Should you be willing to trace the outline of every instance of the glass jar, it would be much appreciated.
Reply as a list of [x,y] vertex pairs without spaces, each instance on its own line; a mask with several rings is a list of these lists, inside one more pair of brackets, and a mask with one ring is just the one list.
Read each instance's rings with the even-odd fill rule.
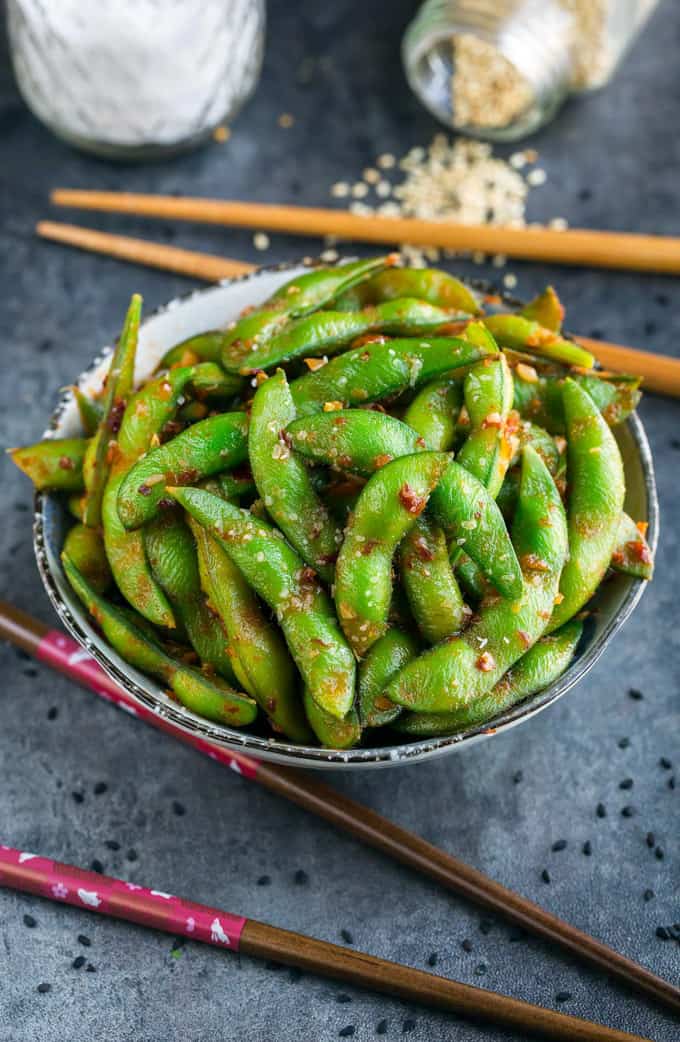
[[233,117],[256,86],[261,66],[265,20],[264,0],[97,0],[97,4],[73,0],[7,0],[10,46],[17,83],[27,105],[54,133],[77,147],[109,158],[148,159],[188,149],[207,139],[216,127]]
[[425,0],[403,37],[403,61],[410,86],[433,115],[460,132],[490,140],[507,141],[519,139],[547,122],[570,93],[592,90],[605,84],[658,0]]

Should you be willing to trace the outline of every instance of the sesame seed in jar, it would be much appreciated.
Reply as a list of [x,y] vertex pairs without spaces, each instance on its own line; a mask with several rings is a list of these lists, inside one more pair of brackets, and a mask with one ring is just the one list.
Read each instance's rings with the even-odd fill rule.
[[533,91],[528,81],[514,64],[507,59],[494,45],[471,33],[462,33],[453,35],[451,41],[453,52],[453,74],[451,80],[451,103],[454,127],[504,128],[517,120],[530,106],[533,100]]
[[264,251],[268,249],[270,245],[270,240],[268,235],[264,232],[256,232],[253,237],[253,244],[256,249],[260,251]]

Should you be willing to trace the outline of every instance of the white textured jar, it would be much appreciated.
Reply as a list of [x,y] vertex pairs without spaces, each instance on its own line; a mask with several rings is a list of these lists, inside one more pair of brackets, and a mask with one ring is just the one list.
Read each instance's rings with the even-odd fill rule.
[[188,149],[206,139],[215,127],[232,118],[256,86],[261,66],[265,20],[264,0],[95,0],[7,0],[9,35],[15,73],[21,93],[34,114],[56,134],[80,148],[114,158],[143,159]]

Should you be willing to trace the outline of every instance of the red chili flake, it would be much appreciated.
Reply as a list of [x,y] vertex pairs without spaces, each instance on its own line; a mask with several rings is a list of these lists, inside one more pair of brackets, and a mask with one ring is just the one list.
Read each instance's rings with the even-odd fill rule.
[[545,572],[549,571],[549,565],[535,553],[526,553],[519,559],[523,570],[541,572]]
[[[391,338],[380,334],[372,334],[368,333],[355,339],[352,343],[352,348],[359,348],[373,343],[384,344]],[[362,361],[370,357],[370,353],[366,352],[360,356]]]
[[427,497],[418,496],[408,483],[404,483],[401,487],[398,494],[399,500],[408,513],[416,517],[420,515],[426,506],[427,501]]
[[503,425],[503,419],[501,415],[497,410],[488,414],[483,421],[481,425],[482,429],[491,428],[501,429]]
[[430,561],[434,559],[435,554],[429,547],[425,539],[421,535],[414,541],[414,545],[418,558],[423,561]]
[[348,421],[346,417],[342,417],[338,416],[333,419],[332,427],[342,427],[346,425]]
[[529,634],[519,628],[516,632],[518,637],[525,647],[525,648],[529,648],[532,644],[532,640]]
[[379,469],[385,465],[393,460],[393,456],[389,454],[381,454],[376,456],[374,460],[374,465],[375,469]]
[[65,470],[74,470],[74,463],[72,459],[65,455],[64,455],[59,458],[59,468]]
[[626,543],[626,548],[634,558],[645,564],[650,564],[652,560],[651,554],[646,544],[641,540],[631,541]]
[[301,585],[315,585],[317,578],[316,572],[309,566],[304,566],[300,572],[300,581]]
[[477,659],[475,664],[477,669],[483,672],[488,672],[492,670],[496,667],[496,662],[493,656],[490,652],[484,651]]
[[138,488],[138,493],[143,496],[147,496],[151,494],[151,487],[145,484],[141,484]]
[[378,540],[372,540],[366,539],[361,545],[361,555],[367,556],[370,554],[380,545]]
[[115,434],[119,431],[126,405],[125,401],[121,399],[117,399],[114,404],[109,415],[107,425],[111,432]]
[[614,564],[621,565],[625,562],[625,554],[621,551],[617,550],[612,553],[612,557],[611,559]]

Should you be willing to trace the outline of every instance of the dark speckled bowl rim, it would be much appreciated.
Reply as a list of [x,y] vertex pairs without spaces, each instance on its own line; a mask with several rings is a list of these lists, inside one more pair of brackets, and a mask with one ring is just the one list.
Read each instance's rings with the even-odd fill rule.
[[[520,703],[486,723],[452,735],[378,747],[362,747],[346,750],[332,750],[292,744],[277,738],[265,738],[209,722],[171,701],[152,679],[148,678],[149,690],[145,690],[108,657],[106,644],[90,623],[84,611],[74,613],[64,599],[53,574],[45,548],[45,508],[50,495],[38,492],[35,497],[33,531],[34,550],[42,582],[60,620],[76,640],[131,697],[158,716],[191,735],[264,760],[308,768],[377,767],[420,762],[504,732],[529,719],[553,703],[578,683],[596,663],[611,640],[633,612],[647,586],[646,581],[631,579],[629,589],[622,604],[584,654],[577,658],[558,680],[536,695]],[[658,539],[659,511],[651,450],[641,421],[634,413],[626,422],[638,451],[643,474],[647,508],[648,540],[654,552]],[[262,273],[274,273],[324,263],[315,257],[300,261],[264,266],[253,272],[178,296],[146,317],[144,323],[174,308],[183,301],[213,290],[218,286],[227,286],[255,279]],[[495,293],[514,308],[521,302],[482,280],[463,279],[473,288],[483,293]],[[46,436],[54,432],[71,397],[66,391],[52,414]],[[98,355],[77,380],[81,384],[112,350],[108,348]]]

